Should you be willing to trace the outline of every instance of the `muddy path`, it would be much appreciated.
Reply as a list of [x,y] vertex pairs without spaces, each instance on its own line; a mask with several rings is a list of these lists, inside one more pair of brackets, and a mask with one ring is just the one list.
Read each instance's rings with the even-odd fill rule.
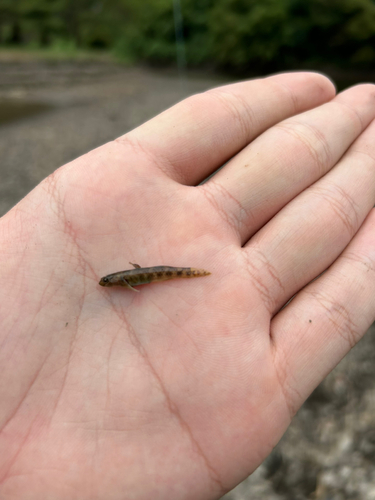
[[158,72],[140,68],[127,68],[116,64],[91,62],[82,63],[0,62],[0,151],[1,155],[0,170],[0,215],[2,215],[50,173],[60,166],[96,147],[120,136],[189,95],[203,91],[221,83],[213,79],[190,76],[182,84],[177,74],[170,72]]

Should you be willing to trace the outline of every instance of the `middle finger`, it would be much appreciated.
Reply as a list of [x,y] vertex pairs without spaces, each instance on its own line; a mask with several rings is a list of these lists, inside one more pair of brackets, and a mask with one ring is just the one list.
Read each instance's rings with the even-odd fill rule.
[[243,244],[285,205],[298,194],[328,172],[337,162],[351,144],[375,117],[374,90],[373,85],[360,85],[341,93],[330,102],[309,111],[283,121],[266,131],[238,154],[219,172],[200,188],[205,191],[208,198],[214,198],[216,203],[227,215],[226,220],[233,224],[233,230],[238,236]]

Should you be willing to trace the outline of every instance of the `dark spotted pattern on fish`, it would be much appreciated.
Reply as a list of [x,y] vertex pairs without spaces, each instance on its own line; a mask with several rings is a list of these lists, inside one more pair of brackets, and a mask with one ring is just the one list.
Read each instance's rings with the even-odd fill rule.
[[161,266],[142,268],[137,264],[130,263],[136,269],[127,270],[107,275],[100,280],[99,284],[104,287],[119,286],[127,287],[135,291],[139,291],[132,288],[135,286],[156,282],[180,278],[190,278],[210,275],[211,273],[203,269]]

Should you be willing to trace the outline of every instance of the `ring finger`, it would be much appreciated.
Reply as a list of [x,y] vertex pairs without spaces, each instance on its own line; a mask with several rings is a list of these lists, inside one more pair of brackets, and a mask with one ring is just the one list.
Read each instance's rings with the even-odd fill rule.
[[244,250],[249,266],[250,273],[262,273],[262,291],[271,314],[275,313],[288,299],[309,282],[325,270],[340,254],[351,240],[374,205],[375,199],[375,147],[373,139],[375,132],[375,119],[349,149],[345,155],[331,171],[298,196],[277,214],[265,227],[261,229],[247,245]]

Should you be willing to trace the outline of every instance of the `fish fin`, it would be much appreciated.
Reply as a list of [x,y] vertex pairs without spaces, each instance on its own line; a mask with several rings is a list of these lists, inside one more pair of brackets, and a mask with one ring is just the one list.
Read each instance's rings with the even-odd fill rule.
[[127,287],[136,292],[138,292],[140,291],[131,286],[125,278],[122,279],[122,280],[126,287]]
[[130,263],[133,267],[137,269],[137,268],[141,268],[141,266],[140,265],[129,262],[129,265]]

